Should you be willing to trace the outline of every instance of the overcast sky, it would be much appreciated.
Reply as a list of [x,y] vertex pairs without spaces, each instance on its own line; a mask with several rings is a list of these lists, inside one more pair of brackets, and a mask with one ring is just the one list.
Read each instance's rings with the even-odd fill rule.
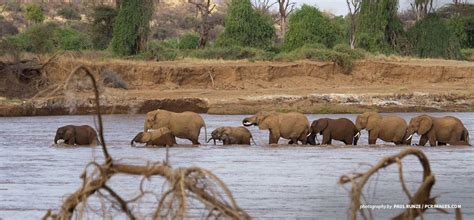
[[[346,0],[293,0],[299,4],[300,5],[305,4],[312,5],[312,6],[316,5],[319,9],[329,11],[337,15],[344,15],[348,13],[347,5]],[[400,10],[407,9],[409,6],[410,2],[414,2],[414,0],[399,0],[400,4],[399,8],[402,9]],[[453,2],[450,0],[434,0],[434,5],[437,7],[449,2]],[[474,0],[470,0],[468,1],[474,3]]]

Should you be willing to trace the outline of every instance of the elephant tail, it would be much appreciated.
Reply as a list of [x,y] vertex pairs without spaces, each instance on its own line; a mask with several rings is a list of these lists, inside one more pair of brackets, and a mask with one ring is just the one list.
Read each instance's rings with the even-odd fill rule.
[[467,129],[465,128],[464,127],[463,136],[462,138],[465,139],[462,141],[465,141],[469,146],[469,133]]

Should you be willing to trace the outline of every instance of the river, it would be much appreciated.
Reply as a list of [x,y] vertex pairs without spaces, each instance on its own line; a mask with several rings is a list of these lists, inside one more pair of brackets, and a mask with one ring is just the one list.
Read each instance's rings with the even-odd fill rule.
[[[173,167],[199,166],[215,173],[228,185],[239,205],[253,217],[259,219],[292,219],[296,218],[321,219],[346,219],[349,202],[348,186],[343,187],[337,184],[339,177],[354,170],[363,171],[368,169],[367,163],[374,164],[384,156],[397,153],[406,147],[398,147],[378,141],[378,146],[367,147],[367,132],[363,132],[358,147],[347,147],[336,141],[329,147],[297,147],[284,145],[286,140],[280,140],[281,146],[277,147],[267,146],[269,132],[250,127],[258,146],[223,146],[208,144],[195,148],[183,148],[179,147],[170,149],[170,160]],[[70,148],[53,146],[54,133],[58,127],[68,124],[87,124],[94,126],[94,116],[47,116],[43,117],[20,117],[0,118],[0,219],[37,219],[43,216],[47,209],[58,210],[64,196],[76,190],[82,184],[79,176],[87,163],[95,158],[100,161],[101,152],[100,148],[78,147]],[[431,195],[438,195],[437,204],[452,204],[461,205],[464,219],[474,219],[474,147],[422,147],[430,161],[433,172],[436,176],[436,181]],[[142,158],[154,161],[164,160],[165,149],[149,148],[130,148],[130,141],[143,127],[144,115],[104,115],[105,136],[110,152],[114,158]],[[365,192],[369,204],[405,204],[407,200],[398,181],[397,165],[383,170],[368,183],[369,191]],[[422,169],[415,157],[408,157],[403,161],[405,179],[410,190],[414,192],[420,184]],[[239,126],[245,115],[203,115],[208,127],[208,134],[215,128],[221,126]],[[474,113],[431,113],[435,116],[452,115],[459,117],[474,138]],[[124,178],[119,181],[115,180],[110,184],[121,192],[128,193],[136,188],[138,178]],[[454,210],[450,209],[448,215],[429,209],[425,215],[425,219],[454,219]],[[374,210],[375,219],[385,219],[399,213],[401,209]],[[338,118],[345,117],[354,121],[356,116],[352,114],[342,115],[307,115],[310,121],[322,117]],[[398,113],[408,121],[415,113]],[[190,144],[185,140],[178,140],[178,144]],[[201,132],[200,142],[204,142],[204,132]],[[419,141],[416,135],[414,143]]]

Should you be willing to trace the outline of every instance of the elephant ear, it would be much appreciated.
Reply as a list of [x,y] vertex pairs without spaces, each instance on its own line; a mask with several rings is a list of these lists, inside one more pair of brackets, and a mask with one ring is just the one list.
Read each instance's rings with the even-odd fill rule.
[[317,127],[316,125],[317,130],[321,133],[326,129],[328,125],[328,121],[330,121],[326,118],[321,118],[323,119],[319,119],[317,123]]
[[370,131],[371,130],[377,128],[378,124],[378,123],[381,119],[381,117],[378,113],[372,112],[373,113],[369,113],[367,117],[366,128],[366,130]]
[[168,127],[170,122],[171,114],[170,112],[160,110],[156,110],[156,112],[154,115],[154,124],[158,125],[158,129],[160,127]]
[[267,114],[263,116],[258,118],[258,123],[259,129],[263,130],[270,129],[275,127],[276,119],[277,121],[277,116],[272,114]]
[[419,117],[421,118],[420,119],[418,133],[422,135],[426,134],[432,127],[433,124],[432,119],[428,116],[424,115]]

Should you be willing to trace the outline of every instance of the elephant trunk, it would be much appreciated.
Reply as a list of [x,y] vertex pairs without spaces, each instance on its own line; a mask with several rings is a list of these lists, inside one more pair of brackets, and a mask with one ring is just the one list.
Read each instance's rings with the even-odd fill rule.
[[214,145],[216,145],[216,139],[211,137],[207,142],[208,144],[212,139],[214,141]]
[[135,143],[134,145],[135,142],[135,139],[132,139],[131,142],[131,147],[135,147]]
[[59,136],[57,135],[56,134],[54,141],[55,144],[57,144],[58,139],[59,141]]

